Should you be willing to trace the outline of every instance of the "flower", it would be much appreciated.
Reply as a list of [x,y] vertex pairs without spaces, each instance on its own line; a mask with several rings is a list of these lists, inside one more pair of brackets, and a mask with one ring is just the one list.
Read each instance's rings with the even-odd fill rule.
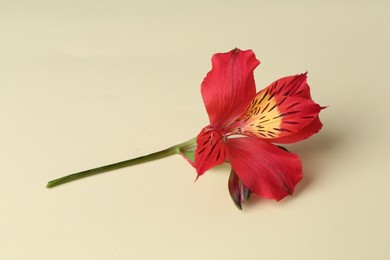
[[197,145],[194,164],[199,178],[209,169],[226,161],[230,162],[232,169],[229,181],[229,190],[232,198],[236,205],[241,209],[241,203],[247,200],[251,192],[265,198],[274,199],[278,201],[293,193],[296,185],[302,178],[302,165],[298,156],[279,147],[273,143],[291,143],[303,140],[318,132],[323,127],[318,116],[322,108],[311,99],[306,73],[282,78],[276,81],[256,94],[256,90],[253,71],[260,64],[252,50],[243,51],[236,48],[226,53],[217,53],[212,58],[212,68],[201,84],[201,92],[210,123],[201,130],[196,141]]
[[203,128],[197,137],[162,150],[146,155],[74,173],[49,181],[46,187],[51,188],[87,177],[122,168],[155,160],[176,154],[180,154],[195,168],[199,177],[212,167],[229,161],[232,167],[228,183],[229,192],[236,206],[241,209],[242,203],[248,200],[251,193],[270,199],[280,200],[293,193],[296,185],[302,178],[302,163],[297,155],[273,143],[291,143],[306,139],[321,130],[322,124],[318,116],[322,108],[311,99],[306,73],[282,78],[274,82],[269,86],[256,94],[256,90],[253,71],[260,63],[251,50],[243,51],[236,48],[229,52],[215,54],[212,59],[212,68],[203,81],[201,87],[202,97],[211,123]]

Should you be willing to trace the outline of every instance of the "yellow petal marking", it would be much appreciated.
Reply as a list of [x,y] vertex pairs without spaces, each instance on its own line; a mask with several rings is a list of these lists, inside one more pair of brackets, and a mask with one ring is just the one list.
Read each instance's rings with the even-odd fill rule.
[[282,134],[281,131],[275,130],[280,128],[282,121],[281,113],[278,109],[276,100],[274,99],[273,95],[269,95],[268,92],[260,91],[252,101],[246,110],[236,121],[233,125],[234,127],[231,132],[235,134],[239,134],[248,135],[254,136],[262,138],[274,138],[278,137]]

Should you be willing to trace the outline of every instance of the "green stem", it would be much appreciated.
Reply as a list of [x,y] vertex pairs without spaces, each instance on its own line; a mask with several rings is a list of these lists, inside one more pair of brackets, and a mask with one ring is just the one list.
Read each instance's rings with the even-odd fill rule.
[[84,171],[79,172],[58,178],[48,182],[47,184],[47,188],[51,188],[57,186],[76,180],[113,170],[119,169],[125,167],[143,163],[166,157],[172,155],[181,153],[181,149],[194,145],[196,142],[196,138],[192,139],[182,143],[160,151],[128,160],[123,161],[91,169]]

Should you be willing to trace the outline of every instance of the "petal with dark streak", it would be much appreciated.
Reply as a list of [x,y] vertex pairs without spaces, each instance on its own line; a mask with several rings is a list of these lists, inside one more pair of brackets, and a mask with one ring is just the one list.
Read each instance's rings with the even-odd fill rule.
[[[244,114],[237,119],[230,131],[231,133],[240,134],[248,136],[254,136],[271,141],[278,139],[292,142],[306,136],[309,137],[311,133],[319,132],[319,124],[313,124],[311,128],[309,128],[299,135],[299,132],[303,130],[315,120],[322,108],[311,100],[299,97],[287,96],[279,96],[271,95],[266,91],[261,91],[250,104]],[[289,140],[287,137],[298,133],[299,138]]]
[[320,120],[318,115],[317,115],[312,122],[302,129],[297,132],[290,135],[287,135],[283,137],[277,138],[272,139],[272,142],[277,143],[292,143],[304,140],[315,134],[319,132],[323,125]]
[[299,74],[291,76],[284,77],[277,80],[270,84],[264,91],[269,91],[270,95],[274,94],[280,96],[292,96],[304,98],[311,99],[310,91],[310,87],[307,83],[307,73],[302,73],[304,74]]
[[216,130],[209,127],[211,126],[206,126],[208,127],[203,128],[201,132],[197,138],[197,147],[195,153],[195,162],[194,164],[196,168],[199,177],[201,175],[209,169],[217,165],[221,164],[225,162],[227,157],[227,148],[225,142],[222,138],[221,134]]

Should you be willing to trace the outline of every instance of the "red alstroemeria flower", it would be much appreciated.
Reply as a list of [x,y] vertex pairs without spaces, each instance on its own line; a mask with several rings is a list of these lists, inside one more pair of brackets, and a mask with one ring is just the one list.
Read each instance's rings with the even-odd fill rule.
[[302,178],[302,166],[299,157],[272,143],[290,143],[303,140],[318,132],[322,126],[318,116],[322,108],[311,99],[309,86],[306,81],[306,73],[282,78],[276,81],[256,94],[256,90],[253,71],[260,63],[251,50],[243,51],[235,49],[227,53],[219,53],[214,55],[212,59],[212,68],[202,83],[201,90],[204,103],[211,123],[202,129],[197,138],[197,145],[194,165],[197,171],[198,177],[214,166],[221,164],[228,160],[233,168],[229,180],[229,191],[236,205],[241,209],[241,203],[246,200],[251,192],[265,198],[274,199],[278,201],[293,193],[296,185]]
[[256,94],[256,90],[253,71],[260,63],[251,50],[243,51],[235,49],[227,53],[215,54],[212,59],[212,68],[202,83],[201,91],[210,122],[208,126],[204,127],[197,137],[157,152],[127,160],[67,175],[48,182],[46,187],[50,188],[83,178],[117,169],[151,161],[179,153],[192,165],[196,168],[198,177],[205,173],[210,168],[228,161],[232,167],[228,183],[229,192],[236,206],[241,209],[243,202],[247,201],[251,193],[278,201],[293,193],[296,185],[302,178],[302,167],[300,157],[273,143],[290,143],[303,140],[318,132],[322,126],[318,115],[322,108],[311,99],[309,87],[306,81],[306,73],[282,78]]

